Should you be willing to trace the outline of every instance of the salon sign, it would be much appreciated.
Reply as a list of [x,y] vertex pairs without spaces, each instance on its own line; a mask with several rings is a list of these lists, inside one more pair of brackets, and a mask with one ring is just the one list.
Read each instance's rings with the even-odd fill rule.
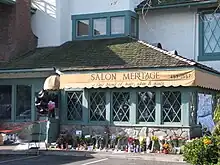
[[60,76],[60,87],[61,89],[66,88],[113,88],[118,87],[116,88],[125,87],[157,87],[166,86],[164,87],[173,86],[191,86],[194,84],[195,78],[195,70],[169,70],[161,71],[141,70],[138,70],[134,71],[129,71],[107,72],[94,72],[90,73],[70,74],[64,74]]

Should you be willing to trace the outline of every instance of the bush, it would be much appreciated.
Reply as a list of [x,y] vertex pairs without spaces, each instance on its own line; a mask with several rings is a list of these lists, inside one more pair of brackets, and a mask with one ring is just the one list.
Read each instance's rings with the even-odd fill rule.
[[213,136],[207,137],[208,136],[193,140],[191,141],[186,143],[185,147],[184,145],[183,156],[185,161],[193,165],[201,165],[216,164],[218,163],[219,153],[218,154],[219,150],[218,145],[220,144],[220,140],[218,136]]

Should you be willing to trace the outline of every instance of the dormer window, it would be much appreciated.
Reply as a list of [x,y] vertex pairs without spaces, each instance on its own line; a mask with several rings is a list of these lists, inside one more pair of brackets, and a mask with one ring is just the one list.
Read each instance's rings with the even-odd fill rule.
[[100,18],[96,19],[93,19],[93,34],[94,36],[105,35],[107,34],[107,19],[105,18]]
[[99,13],[93,14],[73,15],[72,18],[72,34],[73,40],[85,40],[116,37],[127,36],[137,37],[138,35],[138,15],[135,13],[131,11],[121,11],[119,12]]
[[132,37],[136,37],[137,33],[137,19],[133,17],[131,17],[131,20],[130,29],[131,27],[130,31],[131,29],[130,33]]
[[111,17],[111,35],[120,34],[124,34],[125,32],[125,17]]
[[76,32],[77,36],[88,36],[89,34],[89,20],[77,20],[76,24],[77,28],[76,26]]

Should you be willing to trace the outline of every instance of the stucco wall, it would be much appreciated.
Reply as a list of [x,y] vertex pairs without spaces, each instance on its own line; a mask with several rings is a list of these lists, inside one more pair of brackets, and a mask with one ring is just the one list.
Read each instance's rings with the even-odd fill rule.
[[[177,50],[178,54],[187,58],[192,59],[197,61],[199,53],[198,43],[199,39],[198,32],[199,16],[196,9],[190,8],[185,8],[181,9],[180,8],[176,9],[171,9],[167,10],[167,9],[162,10],[150,11],[146,14],[146,17],[141,16],[139,22],[139,38],[148,42],[149,43],[161,43],[163,48],[169,50]],[[220,61],[209,61],[205,62],[200,62],[211,67],[215,69],[220,70]]]
[[130,10],[134,11],[134,8],[143,0],[32,0],[34,7],[38,9],[32,19],[32,28],[34,33],[38,38],[38,47],[58,46],[68,41],[72,40],[72,26],[71,15],[84,14],[104,12],[112,12],[117,11]]
[[140,34],[139,36],[141,40],[144,40],[150,43],[161,43],[163,48],[169,50],[177,50],[179,54],[180,54],[190,59],[195,59],[194,55],[195,49],[197,46],[195,40],[195,24],[196,20],[195,19],[196,11],[187,9],[181,10],[180,9],[176,10],[168,9],[170,10],[160,10],[149,12],[147,14],[145,18],[141,17],[140,18]]

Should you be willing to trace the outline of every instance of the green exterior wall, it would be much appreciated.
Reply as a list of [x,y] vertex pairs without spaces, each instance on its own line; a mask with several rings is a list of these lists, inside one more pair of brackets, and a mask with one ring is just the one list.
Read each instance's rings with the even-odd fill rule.
[[35,93],[40,91],[42,89],[45,78],[29,78],[27,79],[1,79],[0,81],[0,85],[12,85],[12,109],[11,122],[23,122],[21,121],[16,121],[16,85],[31,85],[32,89],[32,93],[31,104],[31,119],[33,122],[36,118],[36,113],[34,101],[35,101]]
[[[61,112],[60,110],[61,118],[61,124],[74,124],[89,125],[93,126],[94,125],[125,126],[144,126],[159,127],[157,126],[164,127],[189,127],[190,125],[190,97],[192,92],[196,92],[194,88],[137,88],[138,89],[132,88],[129,88],[125,89],[99,89],[106,92],[106,122],[99,122],[101,121],[94,122],[90,122],[89,120],[88,93],[89,89],[70,89],[62,90],[61,93]],[[181,122],[177,123],[162,123],[161,120],[162,113],[161,110],[161,92],[164,91],[180,91],[181,93],[181,99],[182,105],[181,103],[182,108],[181,115]],[[136,117],[137,113],[136,109],[137,91],[143,91],[146,89],[146,91],[151,91],[156,92],[156,121],[152,123],[147,122],[139,123],[137,122]],[[110,92],[113,91],[120,91],[122,90],[131,92],[131,98],[130,96],[131,101],[130,114],[130,118],[129,122],[112,122],[111,119],[112,113],[110,105],[112,104],[111,99]],[[72,91],[76,91],[78,90],[83,91],[83,120],[80,122],[72,121],[68,121],[66,116],[67,112],[67,93]]]

